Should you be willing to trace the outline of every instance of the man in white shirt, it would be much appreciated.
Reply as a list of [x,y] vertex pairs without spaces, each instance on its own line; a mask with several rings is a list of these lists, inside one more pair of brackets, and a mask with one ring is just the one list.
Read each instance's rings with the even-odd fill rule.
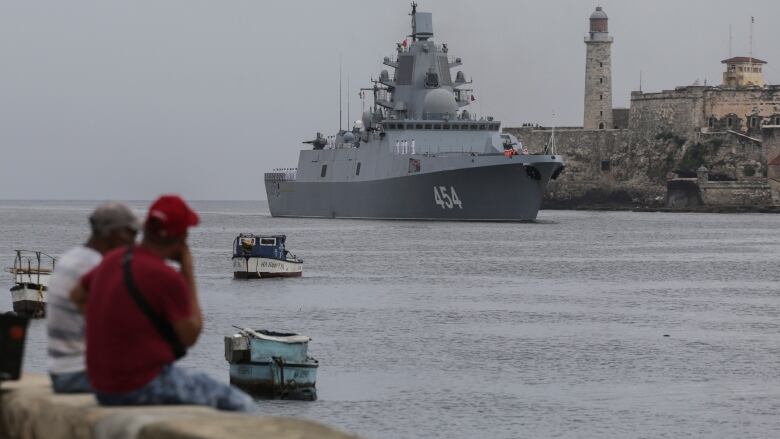
[[47,291],[48,366],[55,393],[79,393],[92,391],[86,373],[85,360],[84,321],[83,317],[69,297],[69,293],[86,273],[99,264],[103,254],[112,249],[133,244],[141,223],[126,204],[115,202],[108,202],[96,208],[90,217],[91,235],[87,242],[64,253],[58,260]]

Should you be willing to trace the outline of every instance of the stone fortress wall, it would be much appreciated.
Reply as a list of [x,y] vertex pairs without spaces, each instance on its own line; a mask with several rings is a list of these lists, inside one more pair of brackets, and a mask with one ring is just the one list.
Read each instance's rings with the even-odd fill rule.
[[[597,205],[658,207],[733,206],[755,206],[778,205],[779,196],[772,196],[767,178],[769,170],[767,150],[762,145],[764,136],[773,131],[762,128],[780,125],[780,86],[744,84],[713,86],[692,85],[653,93],[632,91],[629,109],[614,108],[610,113],[611,125],[597,125],[604,110],[595,105],[604,91],[591,82],[604,76],[609,85],[611,102],[611,76],[604,75],[598,63],[611,56],[600,51],[609,50],[612,39],[605,33],[597,34],[599,40],[597,52],[593,43],[594,17],[598,20],[596,30],[606,31],[606,15],[600,7],[591,17],[591,36],[586,38],[586,78],[584,127],[555,129],[556,152],[565,158],[566,169],[560,178],[552,182],[543,207],[588,207]],[[532,154],[545,151],[552,133],[551,128],[527,126],[503,129],[518,137]],[[758,59],[734,58],[726,61],[727,73],[743,67],[760,72]],[[703,167],[707,181],[699,178]]]
[[764,154],[769,160],[768,165],[767,182],[770,187],[770,193],[773,205],[780,205],[780,124],[772,125],[768,125],[763,128],[762,132]]

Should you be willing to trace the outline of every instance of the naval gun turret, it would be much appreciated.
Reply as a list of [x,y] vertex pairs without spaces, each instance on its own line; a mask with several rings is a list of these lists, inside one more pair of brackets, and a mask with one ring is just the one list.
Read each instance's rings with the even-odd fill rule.
[[301,142],[305,144],[310,144],[312,145],[314,150],[320,150],[326,147],[328,143],[328,142],[326,138],[324,138],[321,132],[317,132],[316,137],[315,139],[307,141]]

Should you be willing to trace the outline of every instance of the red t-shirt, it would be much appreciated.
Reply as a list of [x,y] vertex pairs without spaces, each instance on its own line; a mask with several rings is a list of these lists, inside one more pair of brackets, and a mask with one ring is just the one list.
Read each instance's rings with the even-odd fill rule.
[[[107,253],[100,264],[82,278],[81,283],[89,292],[85,313],[86,329],[86,356],[87,370],[92,386],[99,391],[109,393],[123,393],[141,388],[158,375],[164,365],[172,363],[175,359],[171,348],[132,299],[125,285],[121,260],[128,249],[123,247]],[[134,249],[131,267],[133,278],[138,289],[156,313],[171,323],[192,316],[192,307],[188,287],[182,275],[166,264],[161,257],[139,246]]]

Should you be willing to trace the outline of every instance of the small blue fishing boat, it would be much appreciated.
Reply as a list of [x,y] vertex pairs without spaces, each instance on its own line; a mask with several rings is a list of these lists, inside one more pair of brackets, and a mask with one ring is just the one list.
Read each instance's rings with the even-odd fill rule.
[[281,333],[264,330],[239,329],[239,332],[225,338],[225,356],[230,365],[230,383],[257,397],[271,399],[316,400],[316,380],[318,361],[308,356],[307,348],[310,337],[289,333]]
[[297,277],[302,276],[303,260],[288,251],[285,247],[286,235],[256,235],[249,233],[242,233],[235,238],[233,245],[233,269],[235,278],[252,279],[274,277]]

